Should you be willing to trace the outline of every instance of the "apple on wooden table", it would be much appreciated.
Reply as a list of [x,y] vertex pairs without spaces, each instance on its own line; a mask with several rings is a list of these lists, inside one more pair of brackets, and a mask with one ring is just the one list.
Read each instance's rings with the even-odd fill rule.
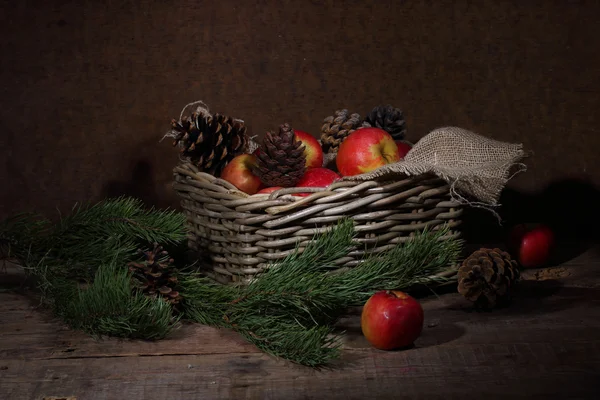
[[552,229],[545,224],[537,223],[524,223],[514,226],[510,231],[508,247],[522,267],[527,268],[536,268],[544,266],[549,262],[555,243],[555,235]]
[[342,176],[351,176],[361,174],[372,171],[382,166],[399,161],[400,157],[398,146],[391,135],[383,129],[377,128],[362,128],[354,131],[341,143],[336,156],[336,163],[337,169]]
[[363,334],[373,347],[382,350],[393,350],[408,347],[419,337],[423,329],[424,315],[422,307],[418,301],[411,296],[401,291],[382,290],[372,295],[364,305],[361,316],[361,327]]

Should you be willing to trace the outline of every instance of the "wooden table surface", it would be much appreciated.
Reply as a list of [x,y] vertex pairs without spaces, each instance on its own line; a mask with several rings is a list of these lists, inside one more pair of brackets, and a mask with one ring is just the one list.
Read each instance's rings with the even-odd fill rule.
[[110,339],[96,341],[82,333],[70,331],[42,310],[36,309],[30,297],[10,291],[0,292],[0,399],[108,399],[389,399],[582,399],[600,399],[600,254],[595,248],[557,267],[528,271],[511,308],[487,312],[473,312],[458,294],[452,292],[422,299],[426,317],[424,330],[415,347],[404,351],[386,352],[372,349],[362,336],[357,315],[349,315],[341,324],[348,330],[342,363],[335,368],[318,371],[266,356],[232,332],[198,325],[185,325],[169,338],[155,343]]

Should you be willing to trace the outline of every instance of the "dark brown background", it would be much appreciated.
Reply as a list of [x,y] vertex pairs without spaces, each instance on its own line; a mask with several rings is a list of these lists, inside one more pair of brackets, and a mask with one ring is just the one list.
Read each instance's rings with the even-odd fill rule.
[[[44,1],[4,2],[0,26],[1,48],[0,166],[0,216],[19,211],[35,209],[50,214],[67,210],[76,202],[129,193],[157,206],[178,205],[171,189],[171,171],[178,157],[168,141],[158,142],[185,103],[202,99],[214,110],[246,120],[252,132],[259,135],[285,121],[317,135],[322,118],[343,107],[363,114],[376,104],[392,103],[406,112],[410,140],[414,141],[438,126],[457,125],[503,141],[521,142],[535,155],[527,161],[530,170],[511,181],[510,187],[532,195],[555,181],[577,178],[598,185],[600,177],[598,126],[600,122],[599,3],[590,1],[324,1],[125,1]],[[548,210],[556,213],[565,200],[572,210],[582,206],[567,187]],[[588,186],[577,186],[587,199],[598,194]],[[512,208],[524,202],[512,199]]]

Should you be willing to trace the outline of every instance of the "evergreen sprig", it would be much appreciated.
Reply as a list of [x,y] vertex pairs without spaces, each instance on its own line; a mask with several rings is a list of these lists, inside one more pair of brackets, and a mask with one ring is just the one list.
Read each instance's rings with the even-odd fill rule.
[[127,262],[140,260],[138,250],[152,243],[179,246],[186,240],[185,216],[174,211],[144,210],[140,201],[130,198],[118,198],[78,207],[55,224],[36,215],[22,215],[0,224],[0,238],[11,245],[27,270],[36,277],[46,303],[70,326],[97,336],[106,335],[131,338],[160,339],[168,335],[181,318],[208,325],[233,329],[266,353],[314,368],[329,363],[340,355],[341,337],[334,327],[337,321],[349,307],[362,305],[375,291],[387,289],[404,289],[416,283],[425,283],[431,280],[431,276],[457,262],[463,242],[455,239],[442,239],[449,229],[427,230],[383,253],[367,255],[356,267],[339,272],[335,262],[356,248],[353,220],[346,219],[306,243],[302,243],[284,259],[272,264],[248,286],[238,287],[220,285],[196,272],[192,266],[176,272],[178,285],[175,289],[181,294],[182,300],[177,309],[163,299],[147,297],[134,289]]
[[[331,273],[333,261],[350,250],[355,233],[352,220],[344,220],[325,234],[318,236],[302,251],[298,249],[283,260],[272,266],[247,287],[220,291],[205,280],[202,286],[182,278],[182,284],[187,287],[195,287],[195,292],[183,287],[182,292],[187,294],[185,313],[189,319],[218,326],[227,326],[237,331],[263,351],[304,365],[319,366],[330,362],[339,355],[340,337],[334,334],[334,326],[339,317],[350,307],[362,305],[375,291],[389,289],[401,289],[431,280],[430,276],[456,263],[460,253],[462,243],[458,240],[440,240],[448,232],[447,228],[419,233],[404,244],[399,244],[387,252],[366,256],[357,267],[341,272]],[[225,294],[214,302],[210,301],[215,292]]]
[[8,260],[23,260],[29,257],[31,252],[45,246],[40,242],[44,238],[50,226],[50,224],[48,220],[35,213],[20,213],[0,221],[0,256]]
[[245,317],[242,324],[233,328],[238,332],[248,341],[266,353],[302,365],[317,368],[329,364],[340,356],[341,338],[340,334],[335,334],[332,326],[324,324],[317,324],[306,326],[299,324],[295,319],[288,316],[283,316],[267,318],[256,314],[250,314]]
[[62,217],[54,224],[45,218],[31,214],[10,218],[2,225],[4,236],[12,238],[14,252],[27,269],[34,275],[38,275],[37,268],[43,266],[46,272],[50,271],[54,276],[61,276],[74,279],[91,280],[99,266],[113,262],[124,265],[128,261],[136,257],[138,249],[156,241],[164,245],[176,245],[186,238],[185,216],[173,210],[167,211],[152,209],[145,209],[141,201],[133,198],[120,197],[113,199],[108,199],[94,204],[76,205],[70,214]]
[[70,214],[62,217],[55,224],[37,214],[21,214],[8,218],[0,223],[0,238],[11,245],[11,253],[35,280],[42,296],[42,303],[49,307],[70,326],[97,336],[104,335],[133,338],[156,339],[164,337],[172,330],[178,319],[169,303],[159,298],[150,298],[134,290],[130,273],[126,266],[129,261],[139,261],[139,251],[153,242],[176,246],[186,238],[185,216],[177,212],[143,208],[142,202],[133,198],[121,197],[90,204],[75,206]]
[[54,285],[54,312],[74,329],[81,330],[95,336],[107,336],[153,340],[165,338],[172,330],[179,318],[173,315],[172,306],[161,298],[152,298],[132,290],[130,273],[120,265],[113,262],[100,266],[97,270],[93,281],[88,287],[80,288],[76,282],[63,280],[60,285]]

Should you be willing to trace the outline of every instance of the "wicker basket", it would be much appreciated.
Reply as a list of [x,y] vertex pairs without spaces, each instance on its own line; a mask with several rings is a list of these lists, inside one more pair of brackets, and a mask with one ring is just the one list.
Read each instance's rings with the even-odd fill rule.
[[[436,176],[427,174],[394,181],[337,182],[326,188],[286,188],[270,194],[247,195],[226,181],[199,171],[190,163],[182,163],[174,168],[174,188],[180,197],[190,230],[189,247],[203,257],[207,275],[223,284],[245,285],[271,263],[289,255],[297,246],[301,248],[344,217],[352,217],[357,232],[356,247],[344,258],[336,261],[339,268],[354,267],[366,253],[385,251],[427,227],[437,227],[447,224],[451,230],[443,239],[459,237],[460,233],[456,228],[461,224],[462,205],[451,200],[448,183]],[[299,192],[315,192],[306,197],[292,196]]]

